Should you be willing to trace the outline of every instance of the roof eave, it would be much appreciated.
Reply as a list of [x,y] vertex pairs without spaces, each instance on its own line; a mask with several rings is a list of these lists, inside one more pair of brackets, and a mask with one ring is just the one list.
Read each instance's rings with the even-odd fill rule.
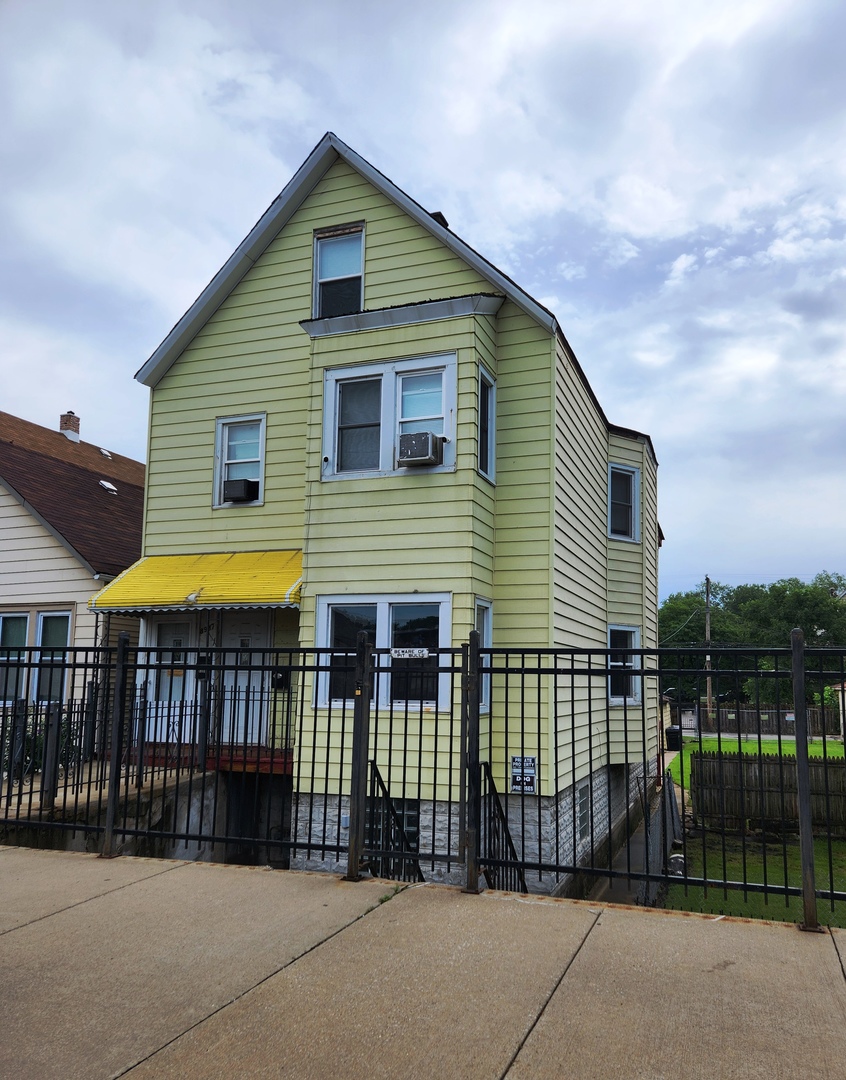
[[153,388],[243,278],[293,215],[325,172],[340,158],[362,175],[378,190],[426,229],[550,333],[558,332],[557,320],[551,313],[455,234],[441,225],[418,203],[332,133],[328,131],[272,204],[135,376],[136,380]]
[[243,278],[297,210],[320,178],[339,157],[328,133],[320,141],[299,169],[192,305],[136,374],[134,379],[153,388],[182,352]]
[[104,575],[102,571],[96,570],[88,560],[84,558],[76,548],[70,544],[66,537],[36,510],[24,497],[20,492],[0,475],[0,483],[9,493],[16,502],[29,514],[74,558],[78,561],[82,568],[95,579],[110,575]]

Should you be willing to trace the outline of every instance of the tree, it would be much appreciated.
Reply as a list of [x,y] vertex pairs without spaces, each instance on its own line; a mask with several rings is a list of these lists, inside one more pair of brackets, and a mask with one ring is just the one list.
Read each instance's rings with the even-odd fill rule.
[[[821,572],[809,584],[793,577],[768,584],[747,584],[731,587],[716,583],[710,584],[710,644],[717,651],[720,645],[746,646],[752,652],[756,649],[789,648],[791,630],[797,627],[803,629],[807,648],[846,647],[846,579],[844,575]],[[675,656],[662,657],[661,666],[668,673],[664,682],[678,682],[677,697],[695,701],[701,695],[703,678],[682,677],[679,670],[703,668],[706,649],[706,595],[704,582],[696,590],[670,595],[659,609],[659,643],[662,648],[673,649],[695,648],[699,655],[680,652]],[[720,677],[720,671],[730,672],[736,665],[733,657],[722,657],[715,650],[711,655],[712,683],[724,686],[727,694],[751,699],[793,701],[789,679],[754,679],[734,687],[727,676]],[[829,672],[832,681],[845,681],[839,657],[809,654],[806,659],[809,676],[815,673],[816,693]],[[772,663],[762,657],[754,661],[759,670],[772,670]]]
[[[807,646],[846,646],[846,598],[839,598],[846,590],[846,579],[844,575],[821,572],[809,583],[793,578],[779,580],[768,585],[748,584],[733,587],[711,582],[711,642],[716,645],[728,644],[778,648],[789,647],[791,630],[797,626],[804,631]],[[705,646],[705,587],[704,583],[694,590],[670,595],[659,609],[659,642],[662,647]]]

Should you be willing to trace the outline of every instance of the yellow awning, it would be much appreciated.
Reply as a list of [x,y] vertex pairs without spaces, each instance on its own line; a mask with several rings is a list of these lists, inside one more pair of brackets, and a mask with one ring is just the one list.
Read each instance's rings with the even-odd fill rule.
[[204,609],[294,607],[299,605],[302,576],[302,551],[248,552],[189,555],[147,556],[131,566],[90,600],[89,607],[96,611],[139,613],[154,610],[186,611]]

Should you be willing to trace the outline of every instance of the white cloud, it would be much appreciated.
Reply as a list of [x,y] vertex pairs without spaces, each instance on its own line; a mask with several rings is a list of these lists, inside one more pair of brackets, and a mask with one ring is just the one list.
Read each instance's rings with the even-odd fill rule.
[[[173,11],[162,17],[143,52],[134,54],[93,24],[77,23],[49,28],[26,54],[19,54],[6,71],[8,134],[25,141],[53,121],[49,167],[10,179],[6,205],[24,237],[68,271],[104,285],[150,297],[171,313],[179,313],[227,256],[239,238],[231,222],[240,219],[244,233],[285,177],[268,146],[264,125],[282,108],[308,114],[306,95],[286,80],[274,81],[268,73],[270,58],[229,49],[209,23]],[[238,211],[223,214],[222,192]]]
[[677,286],[691,270],[695,269],[697,265],[696,256],[686,253],[677,257],[671,265],[670,270],[665,283],[668,286]]
[[[649,4],[468,1],[386,8],[379,2],[286,5],[271,14],[265,0],[150,0],[144,5],[10,0],[0,6],[0,105],[4,118],[0,197],[0,340],[4,340],[2,407],[51,426],[68,407],[81,414],[85,433],[109,423],[101,440],[136,457],[143,453],[146,395],[131,376],[267,206],[327,127],[331,128],[424,205],[444,210],[455,230],[556,312],[611,421],[651,432],[659,455],[665,574],[691,578],[755,566],[754,537],[766,534],[773,566],[787,573],[798,550],[826,556],[818,530],[809,536],[775,481],[756,489],[738,473],[761,471],[789,437],[797,470],[826,471],[836,504],[846,506],[837,447],[805,437],[839,432],[846,409],[846,299],[843,295],[846,138],[835,104],[843,99],[836,5],[814,0],[656,0]],[[846,571],[835,535],[825,565]],[[729,506],[732,529],[713,526]],[[811,520],[807,493],[794,504]]]
[[582,265],[576,263],[564,261],[558,264],[555,269],[558,275],[568,281],[583,279],[586,275],[586,268]]
[[603,244],[607,251],[606,264],[613,269],[618,269],[631,260],[639,256],[641,250],[633,243],[624,237],[614,237]]
[[58,429],[59,416],[70,408],[81,418],[81,438],[140,460],[146,457],[146,420],[147,390],[134,381],[135,362],[129,342],[124,354],[119,356],[65,330],[49,331],[12,319],[0,317],[0,366],[4,370],[3,410],[51,429]]

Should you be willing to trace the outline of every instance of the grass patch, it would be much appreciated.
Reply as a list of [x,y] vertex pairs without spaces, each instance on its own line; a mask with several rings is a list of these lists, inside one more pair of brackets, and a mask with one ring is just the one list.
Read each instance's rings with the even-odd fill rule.
[[[786,885],[801,887],[801,864],[798,838],[764,841],[756,837],[722,836],[712,834],[688,837],[686,851],[688,876],[718,878],[725,880],[766,883],[773,889]],[[775,892],[762,893],[716,887],[686,889],[680,884],[670,886],[663,906],[670,909],[779,921],[800,922],[804,916],[801,896],[786,897]],[[835,891],[846,891],[846,841],[831,841],[832,865],[830,875],[827,839],[815,839],[816,888],[829,888],[830,878]],[[846,902],[838,901],[832,906],[829,901],[818,900],[818,915],[820,924],[846,928]]]
[[[781,755],[795,757],[795,741],[791,739],[781,739],[771,738],[758,740],[756,736],[724,736],[719,739],[713,735],[701,738],[684,738],[681,752],[676,754],[669,766],[674,783],[681,786],[683,768],[684,788],[688,786],[690,774],[690,753],[702,751],[708,752],[739,753],[755,756],[762,755]],[[844,757],[844,743],[829,736],[825,741],[825,756],[831,759]],[[820,737],[808,743],[809,756],[824,757],[824,744]]]

